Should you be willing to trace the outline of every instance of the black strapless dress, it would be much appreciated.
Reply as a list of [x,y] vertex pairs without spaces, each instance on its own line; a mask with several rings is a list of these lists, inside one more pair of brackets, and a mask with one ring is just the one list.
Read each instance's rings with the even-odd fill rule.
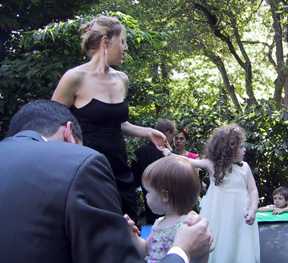
[[135,186],[132,173],[127,161],[126,147],[121,128],[121,123],[122,123],[128,120],[128,105],[126,101],[120,103],[112,104],[103,102],[93,98],[88,104],[83,107],[78,109],[73,105],[70,109],[71,113],[76,117],[81,127],[83,135],[83,144],[88,147],[92,148],[105,155],[109,161],[113,171],[116,181],[122,202],[122,210],[123,214],[127,213],[136,223],[137,219],[137,210]]

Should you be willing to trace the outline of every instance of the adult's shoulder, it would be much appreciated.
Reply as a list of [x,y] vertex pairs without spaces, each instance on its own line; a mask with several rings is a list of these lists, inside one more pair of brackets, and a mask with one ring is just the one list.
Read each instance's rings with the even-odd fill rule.
[[106,178],[113,181],[114,179],[109,161],[103,154],[95,150],[88,147],[70,143],[64,142],[54,141],[46,142],[47,146],[46,151],[48,156],[50,155],[51,157],[49,162],[56,162],[57,167],[62,164],[61,168],[63,172],[67,172],[71,173],[71,176],[77,178],[86,178],[92,176],[93,178],[96,174],[99,177],[100,172]]
[[93,149],[85,146],[83,146],[76,144],[58,141],[48,141],[47,143],[46,141],[47,147],[48,148],[50,148],[50,151],[53,151],[61,156],[62,155],[69,156],[73,156],[74,161],[77,158],[83,158],[87,157],[91,155],[101,156],[105,156],[104,155]]
[[121,71],[115,71],[116,74],[123,83],[125,86],[126,87],[128,88],[129,80],[128,76],[123,72]]
[[128,83],[129,79],[126,73],[125,73],[121,71],[115,71],[116,73],[123,81],[127,81]]
[[114,85],[118,87],[119,88],[120,86],[122,90],[123,88],[123,94],[124,98],[126,98],[128,90],[129,80],[128,76],[123,72],[121,71],[116,70],[112,68],[110,68],[109,73],[110,76],[113,81]]
[[69,82],[73,82],[77,81],[82,78],[85,73],[85,72],[82,67],[81,65],[79,66],[77,66],[73,68],[69,69],[63,74],[62,79],[68,79],[71,81]]

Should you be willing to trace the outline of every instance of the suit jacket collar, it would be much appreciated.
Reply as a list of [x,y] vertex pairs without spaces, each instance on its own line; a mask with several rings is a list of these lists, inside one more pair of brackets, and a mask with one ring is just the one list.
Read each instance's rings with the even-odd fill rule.
[[32,139],[36,141],[43,142],[44,140],[40,133],[37,132],[32,130],[24,130],[26,131],[22,131],[14,135],[13,137],[27,137]]

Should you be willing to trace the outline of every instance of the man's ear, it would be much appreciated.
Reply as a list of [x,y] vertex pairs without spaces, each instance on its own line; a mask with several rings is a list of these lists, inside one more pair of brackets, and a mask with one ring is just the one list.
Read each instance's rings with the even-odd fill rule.
[[69,120],[66,124],[66,126],[64,132],[64,141],[67,142],[71,143],[75,143],[75,140],[72,133],[73,127],[73,123],[70,121]]
[[161,193],[161,197],[163,202],[165,203],[169,202],[169,194],[167,190],[162,190]]

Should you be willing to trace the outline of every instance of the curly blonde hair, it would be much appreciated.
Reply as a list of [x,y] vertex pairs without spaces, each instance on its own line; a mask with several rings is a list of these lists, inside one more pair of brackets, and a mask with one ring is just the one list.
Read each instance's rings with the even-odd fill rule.
[[[215,185],[218,185],[223,182],[223,177],[224,179],[225,174],[232,172],[232,164],[234,163],[234,159],[237,151],[241,143],[243,143],[245,139],[245,130],[236,124],[226,125],[215,130],[207,142],[204,147],[204,153],[205,157],[213,162],[214,166],[214,171]],[[240,166],[242,166],[242,163],[236,163]]]
[[125,28],[120,22],[120,21],[115,18],[106,16],[100,16],[87,23],[82,25],[79,32],[83,34],[82,39],[82,50],[91,53],[99,48],[103,36],[107,36],[109,40],[119,36],[122,32],[125,32]]

